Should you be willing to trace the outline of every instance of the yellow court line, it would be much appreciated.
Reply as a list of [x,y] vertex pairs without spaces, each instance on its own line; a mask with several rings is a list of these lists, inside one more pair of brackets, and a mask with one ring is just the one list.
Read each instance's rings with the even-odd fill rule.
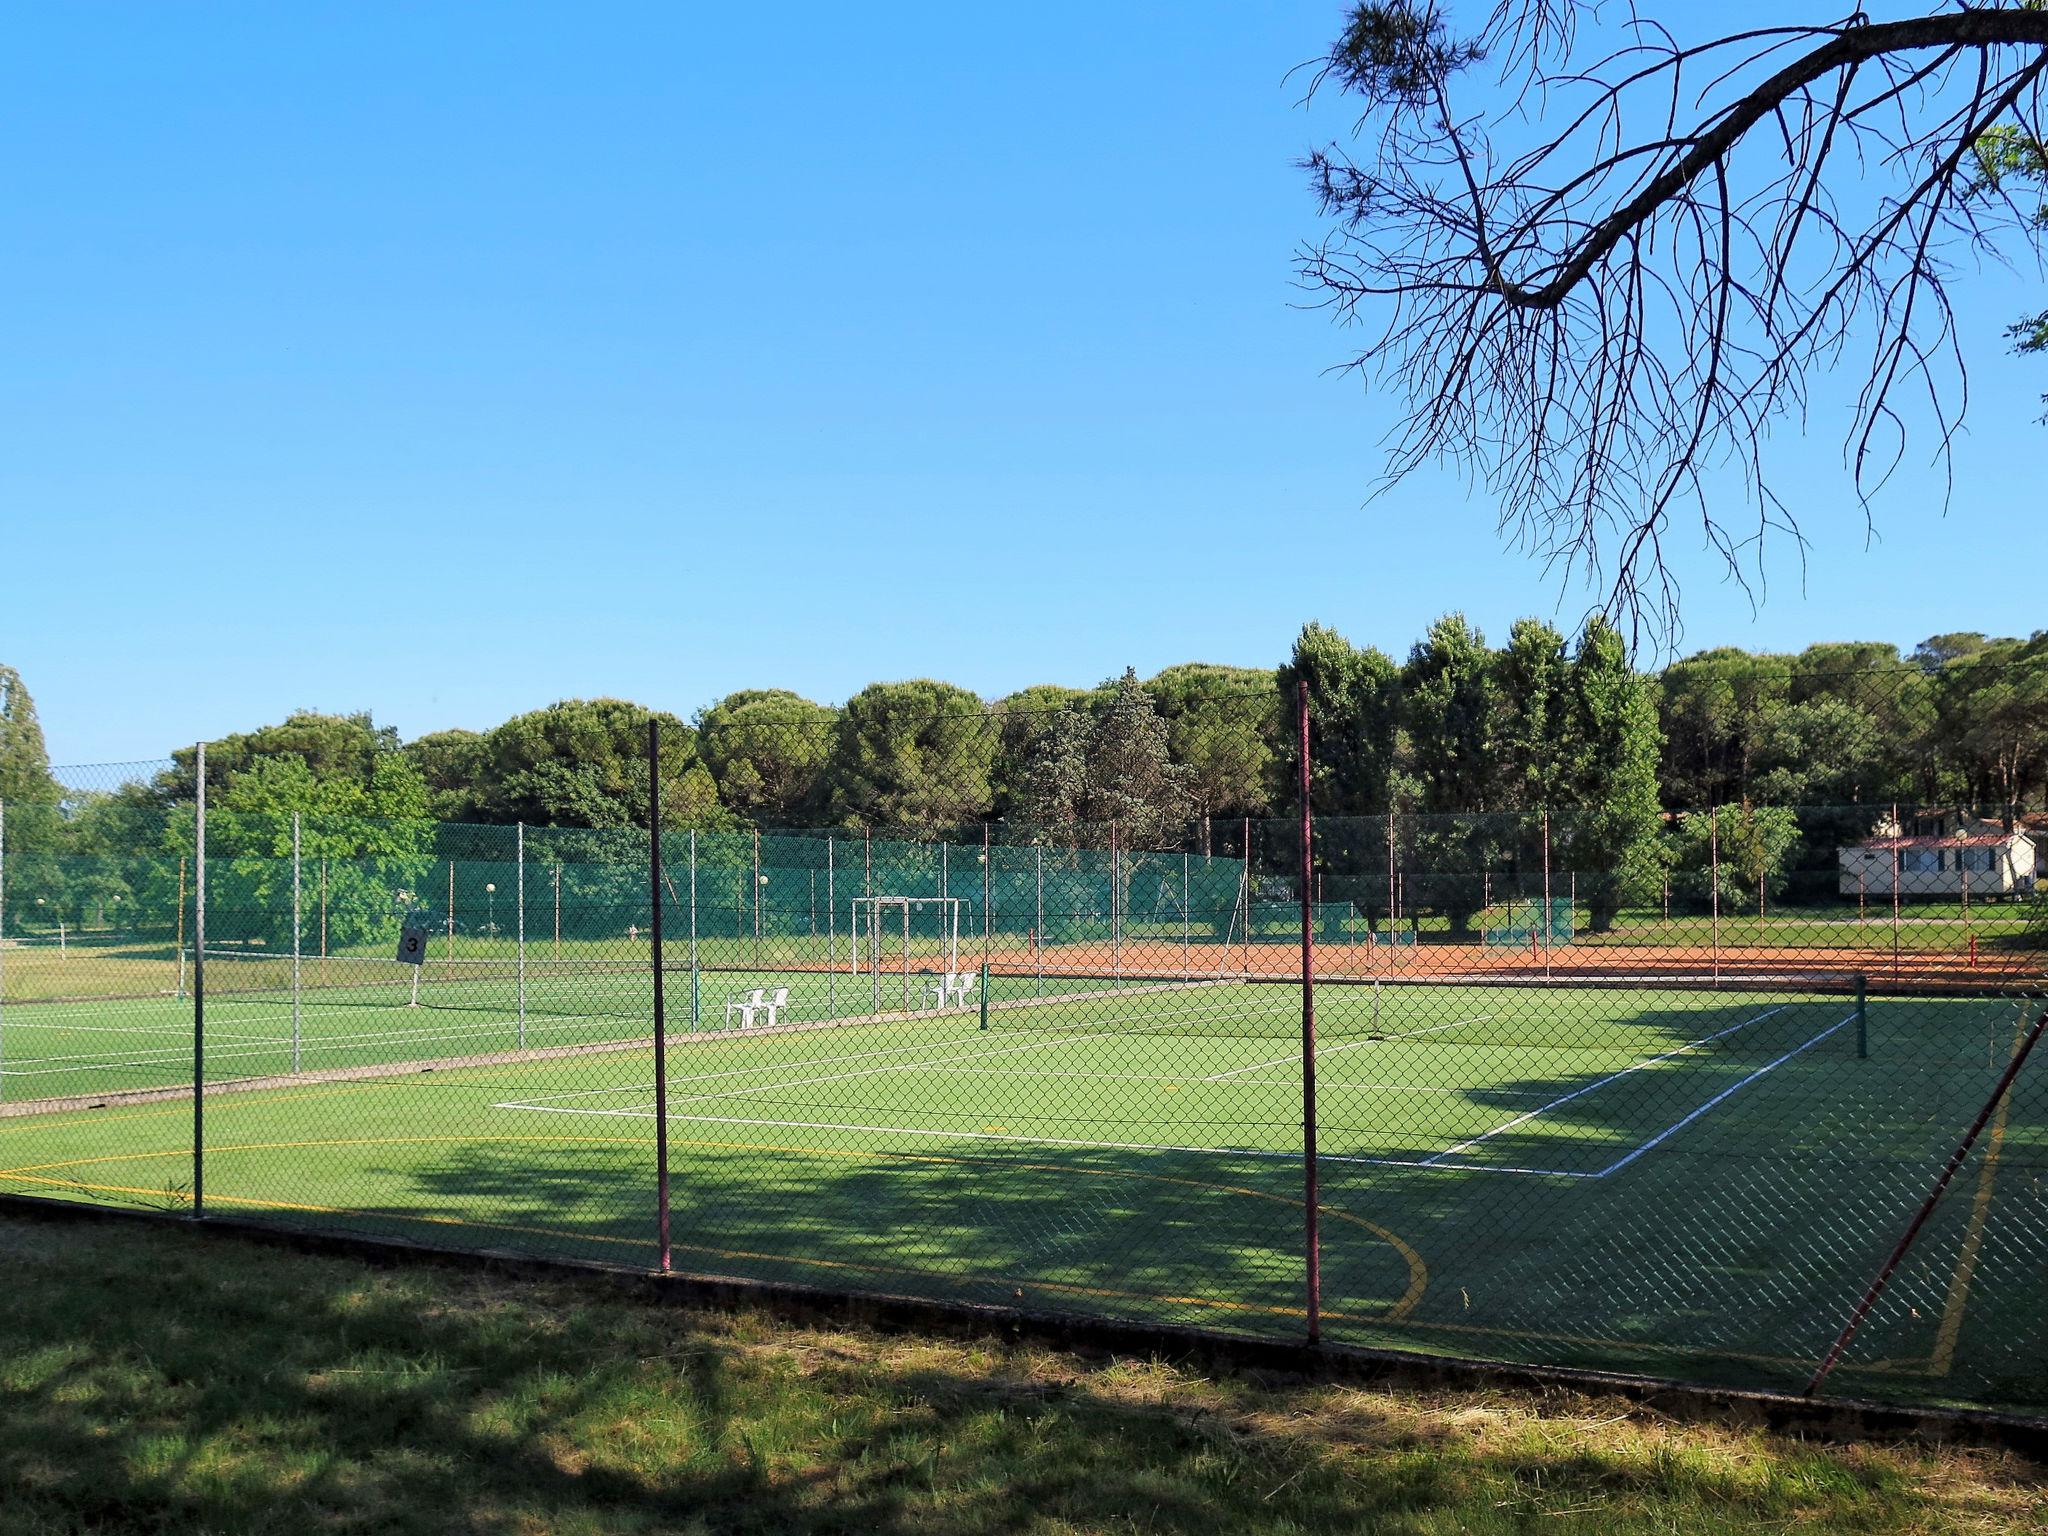
[[[676,1144],[716,1150],[759,1151],[871,1161],[897,1161],[949,1166],[1005,1167],[1059,1174],[1135,1179],[1182,1187],[1217,1191],[1302,1209],[1303,1201],[1241,1186],[1142,1172],[1056,1165],[998,1163],[984,1159],[678,1138]],[[220,1145],[207,1148],[210,1156],[242,1152],[398,1145],[504,1143],[519,1144],[648,1146],[644,1138],[501,1134],[486,1136],[436,1136],[357,1138]],[[1408,1271],[1408,1285],[1376,1320],[1400,1320],[1418,1303],[1428,1284],[1428,1267],[1412,1247],[1390,1230],[1348,1212],[1322,1205],[1323,1213],[1371,1233],[1398,1253]],[[69,1168],[191,1155],[188,1147],[145,1152],[104,1154],[0,1170],[0,1180],[57,1184],[89,1189],[95,1186],[40,1176]],[[1246,1304],[1204,1302],[1195,1298],[1159,1297],[1140,1292],[1100,1292],[1109,1295],[1240,1308]],[[459,1218],[419,1218],[425,1220],[499,1228],[500,1224],[467,1222]],[[330,1208],[276,1203],[274,1208],[320,1211]],[[117,1190],[110,1186],[104,1192],[144,1193],[161,1196],[165,1191]],[[876,1272],[913,1274],[921,1272],[883,1269]],[[501,1228],[547,1232],[551,1229]]]
[[[1940,1378],[1951,1373],[1987,1223],[1999,1159],[2005,1137],[2012,1090],[2008,1091],[1995,1109],[1983,1165],[1972,1200],[1971,1211],[1945,1300],[1934,1348],[1928,1362],[1929,1374]],[[2017,1053],[2025,1039],[2029,1024],[2023,1012],[2016,1030],[2013,1051]]]

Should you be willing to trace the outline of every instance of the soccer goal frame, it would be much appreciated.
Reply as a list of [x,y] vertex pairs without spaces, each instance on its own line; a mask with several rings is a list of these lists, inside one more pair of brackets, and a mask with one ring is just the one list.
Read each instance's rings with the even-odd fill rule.
[[[895,962],[891,969],[900,969],[903,1012],[912,1011],[912,910],[937,909],[940,917],[939,941],[947,975],[957,975],[959,968],[959,934],[966,897],[880,895],[850,898],[849,903],[852,959],[851,975],[867,974],[871,977],[872,1012],[880,1014],[881,983],[885,961]],[[900,956],[885,956],[882,946],[900,930]]]

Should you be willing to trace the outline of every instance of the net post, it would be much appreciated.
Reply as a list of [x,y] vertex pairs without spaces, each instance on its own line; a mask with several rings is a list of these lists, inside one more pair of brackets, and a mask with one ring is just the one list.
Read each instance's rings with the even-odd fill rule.
[[301,1069],[302,1031],[301,989],[301,814],[295,810],[292,819],[293,906],[291,1006],[292,1010],[292,1073],[297,1074]]
[[524,825],[522,821],[515,824],[515,896],[517,916],[515,925],[518,1047],[523,1050],[526,1043],[526,994],[525,889]]
[[204,1217],[204,1018],[205,996],[204,973],[206,885],[206,784],[204,743],[196,745],[195,764],[193,1012],[193,1182],[192,1213],[195,1220]]
[[665,1000],[664,996],[661,867],[661,822],[658,718],[648,718],[647,747],[650,800],[650,836],[649,869],[651,904],[651,956],[653,995],[653,1053],[654,1057],[657,1183],[657,1238],[660,1273],[667,1274],[671,1269],[669,1165],[667,1122]]
[[1854,976],[1857,1059],[1868,1059],[1867,996],[1867,976],[1859,972]]
[[1303,1104],[1306,1335],[1308,1344],[1319,1344],[1321,1292],[1316,1092],[1316,1030],[1313,976],[1312,839],[1309,698],[1307,679],[1297,679],[1300,762],[1300,907]]

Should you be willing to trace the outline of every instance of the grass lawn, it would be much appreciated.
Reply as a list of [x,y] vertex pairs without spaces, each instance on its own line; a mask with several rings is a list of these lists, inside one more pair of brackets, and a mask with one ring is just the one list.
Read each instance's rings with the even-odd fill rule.
[[[1322,987],[1318,1101],[1325,1324],[1349,1342],[1796,1389],[1807,1377],[2012,1052],[2021,1014],[2001,998],[1873,998],[1862,1056],[1852,1002],[1838,995],[1552,987]],[[1303,1325],[1298,998],[1287,986],[1235,983],[1031,999],[1032,978],[1003,978],[987,1032],[963,1012],[675,1042],[667,1076],[675,1262],[682,1269],[1297,1337]],[[308,1076],[208,1101],[205,1190],[212,1209],[457,1246],[513,1247],[650,1269],[655,1264],[653,1067],[647,1046],[408,1072],[402,1062],[513,1047],[514,1026],[501,1012],[393,1008],[388,987],[359,1000],[311,993],[301,1019],[306,1070],[394,1063],[391,1074],[341,1082]],[[2031,1069],[1864,1328],[1833,1383],[1842,1392],[2042,1411],[2048,1308],[2039,1284],[2048,1213],[2048,1076]],[[179,1210],[192,1201],[191,1105],[173,1100],[0,1117],[0,1189]],[[48,1083],[112,1088],[179,1081],[190,1055],[173,1003],[116,1009],[53,1003],[9,1010],[7,1097]],[[276,999],[224,999],[208,1019],[219,1072],[282,1073],[290,1062]],[[531,1046],[632,1036],[631,1018],[529,1018]],[[847,979],[808,977],[791,1005],[815,1020]]]
[[1161,1361],[1087,1359],[1043,1349],[787,1326],[755,1313],[708,1313],[626,1299],[596,1284],[513,1280],[292,1255],[223,1236],[0,1219],[0,1525],[12,1536],[154,1533],[657,1533],[1188,1532],[1557,1533],[2037,1533],[2048,1492],[2040,1468],[2000,1452],[1877,1445],[1832,1447],[1727,1424],[1685,1425],[1621,1401],[1501,1392],[1417,1393],[1199,1374]]

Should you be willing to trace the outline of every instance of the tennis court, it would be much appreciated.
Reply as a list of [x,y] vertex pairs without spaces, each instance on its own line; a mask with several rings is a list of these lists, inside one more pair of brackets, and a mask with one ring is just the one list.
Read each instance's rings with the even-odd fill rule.
[[[1316,1069],[1326,1327],[1339,1339],[1795,1386],[1831,1338],[2014,1050],[2020,1007],[1998,996],[1858,998],[1844,989],[1459,983],[1322,983]],[[695,977],[703,1033],[684,1035],[692,978],[670,977],[667,1100],[676,1265],[689,1270],[1298,1336],[1303,1314],[1302,1085],[1298,989],[1257,981],[1078,983],[1066,978],[994,977],[986,1008],[875,1012],[882,977],[794,976],[786,1028],[719,1029],[725,996],[777,978],[736,970]],[[655,1100],[647,975],[584,967],[517,977],[427,973],[417,1008],[404,982],[358,976],[284,995],[256,975],[208,1000],[209,1072],[265,1081],[206,1101],[207,1208],[464,1246],[496,1246],[653,1266]],[[1859,1390],[2006,1401],[2042,1390],[1996,1375],[2048,1326],[2048,1306],[2022,1266],[1981,1262],[2005,1232],[2039,1232],[2048,1221],[2048,1096],[2030,1087],[2011,1096],[1844,1365]],[[164,997],[161,1020],[85,1002],[9,1007],[0,1189],[183,1209],[192,1197],[190,1098],[27,1113],[21,1100],[190,1082],[190,1004]]]

